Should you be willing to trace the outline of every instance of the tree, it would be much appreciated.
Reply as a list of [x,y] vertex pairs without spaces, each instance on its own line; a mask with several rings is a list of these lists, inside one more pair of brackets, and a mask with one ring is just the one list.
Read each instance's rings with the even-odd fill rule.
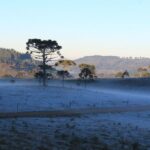
[[129,73],[126,69],[124,72],[118,72],[115,76],[115,77],[126,78],[124,77],[129,77]]
[[64,83],[65,77],[70,77],[70,75],[68,71],[68,70],[71,66],[75,66],[76,64],[74,61],[70,60],[60,60],[54,64],[56,65],[54,66],[59,66],[63,68],[63,70],[59,70],[57,73],[58,76],[61,77],[62,77],[63,82],[63,86],[64,88]]
[[79,64],[79,67],[81,71],[79,74],[79,77],[83,79],[94,79],[94,78],[96,75],[95,66],[94,65],[82,63],[83,64]]
[[62,66],[65,71],[67,71],[69,67],[77,65],[76,64],[74,61],[70,60],[60,60],[54,64],[56,65],[54,66]]
[[129,72],[126,70],[125,70],[122,75],[122,78],[129,77]]
[[150,77],[150,73],[148,72],[143,72],[141,76],[142,77]]
[[148,70],[145,68],[141,67],[136,70],[139,72],[146,72]]
[[[148,71],[145,67],[141,67],[137,69],[137,71],[140,77],[144,77]],[[145,75],[144,76],[144,74],[145,74]]]
[[46,70],[50,67],[47,67],[52,65],[53,64],[49,64],[58,57],[56,56],[60,56],[60,58],[64,58],[63,57],[60,52],[60,50],[62,47],[58,45],[57,41],[48,40],[34,39],[29,39],[27,43],[26,42],[27,48],[27,50],[30,55],[31,53],[32,58],[36,60],[40,61],[43,63],[39,66],[42,70],[43,74],[42,79],[43,77],[43,86],[46,86]]
[[64,81],[65,77],[69,77],[69,75],[70,75],[68,71],[64,70],[58,70],[57,72],[57,76],[62,78],[63,83],[62,81],[63,85],[64,88]]
[[95,66],[90,64],[86,64],[82,63],[84,64],[79,64],[79,67],[81,71],[79,74],[79,78],[82,80],[84,80],[85,86],[86,88],[86,80],[93,80],[96,76],[95,70]]
[[82,79],[93,79],[93,75],[90,69],[88,68],[83,68],[79,74],[79,77]]
[[116,78],[122,78],[122,76],[123,72],[117,72],[115,75]]
[[93,80],[95,75],[93,73],[89,68],[82,68],[80,73],[79,74],[80,79],[84,81],[85,85],[86,88],[86,84],[87,80]]
[[95,65],[88,64],[82,63],[83,64],[79,64],[79,67],[82,71],[84,68],[88,68],[94,76],[96,74],[95,69],[96,71]]

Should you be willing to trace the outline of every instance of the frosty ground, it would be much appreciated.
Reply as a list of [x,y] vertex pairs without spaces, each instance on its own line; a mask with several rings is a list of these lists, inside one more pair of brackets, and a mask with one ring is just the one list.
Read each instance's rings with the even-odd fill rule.
[[[150,149],[150,110],[144,111],[120,113],[115,113],[107,112],[109,113],[86,114],[79,116],[62,117],[52,118],[51,117],[45,118],[22,118],[0,119],[0,150],[10,149],[15,150],[25,149],[34,150],[49,150],[79,149],[91,150],[100,149],[109,149],[116,150],[125,149],[129,150],[136,149],[146,150]],[[36,111],[64,110],[90,108],[94,109],[101,108],[112,108],[114,109],[120,107],[127,108],[131,107],[150,106],[150,97],[149,90],[150,88],[149,79],[143,79],[139,80],[135,79],[127,79],[123,80],[119,79],[114,79],[108,80],[103,79],[93,82],[83,83],[79,83],[75,81],[49,81],[48,87],[44,88],[36,80],[18,80],[14,83],[11,83],[10,80],[0,80],[0,112],[13,112]]]

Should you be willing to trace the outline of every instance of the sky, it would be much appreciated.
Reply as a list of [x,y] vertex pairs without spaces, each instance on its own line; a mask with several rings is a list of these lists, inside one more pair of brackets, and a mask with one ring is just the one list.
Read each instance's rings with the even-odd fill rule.
[[0,0],[0,47],[9,48],[13,48],[21,52],[26,52],[26,43],[28,39],[32,38],[49,39],[56,40],[63,48],[61,51],[63,55],[67,58],[75,59],[80,57],[92,55],[112,55],[124,57],[132,56],[135,57],[150,57],[150,0]]

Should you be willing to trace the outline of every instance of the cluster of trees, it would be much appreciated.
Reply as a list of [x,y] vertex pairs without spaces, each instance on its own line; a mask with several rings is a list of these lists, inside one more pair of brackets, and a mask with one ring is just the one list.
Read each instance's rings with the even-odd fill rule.
[[[65,78],[70,76],[69,69],[70,67],[75,66],[76,66],[76,63],[74,61],[70,60],[65,60],[63,56],[61,55],[60,50],[63,48],[56,42],[58,41],[49,40],[33,39],[29,39],[27,43],[26,42],[28,54],[30,54],[32,58],[36,61],[38,61],[42,62],[39,66],[40,70],[39,71],[35,73],[35,77],[43,80],[43,85],[46,86],[46,80],[49,78],[53,78],[53,76],[51,72],[48,72],[48,70],[53,71],[51,70],[55,70],[57,75],[58,76],[62,78],[64,80]],[[82,63],[79,66],[80,69],[79,78],[83,80],[88,79],[92,79],[92,80],[96,78],[96,69],[94,65]],[[149,77],[150,75],[146,68],[138,68],[138,70],[137,70],[141,77],[142,74],[142,77]],[[125,77],[129,77],[129,72],[126,70],[122,72],[118,72],[115,76],[115,77],[119,77],[123,78]],[[56,67],[61,67],[62,69],[63,70],[59,70],[53,69]]]
[[[133,77],[150,77],[150,71],[149,73],[150,67],[150,66],[146,67],[139,67],[135,73],[131,73],[130,76]],[[126,69],[124,72],[120,72],[122,71],[116,73],[115,77],[123,78],[128,77],[129,77],[129,73]]]
[[14,50],[12,49],[8,49],[0,48],[0,61],[1,63],[5,63],[12,64],[17,62],[15,61],[19,61],[19,58],[20,54]]
[[[18,52],[13,49],[8,49],[0,48],[0,65],[1,68],[0,73],[0,77],[8,77],[6,76],[18,77],[23,78],[28,76],[29,77],[33,77],[35,70],[37,71],[35,72],[41,71],[44,69],[42,64],[41,64],[43,56],[42,55],[42,50],[44,53],[44,50],[42,46],[47,45],[47,47],[45,47],[45,70],[47,70],[46,74],[47,78],[51,78],[55,77],[58,78],[62,78],[62,79],[70,77],[70,73],[69,72],[70,70],[75,71],[75,75],[77,73],[77,69],[72,70],[71,67],[76,66],[78,65],[73,61],[71,60],[65,60],[63,57],[60,52],[61,48],[56,41],[49,40],[45,40],[43,41],[39,39],[30,39],[27,43],[27,47],[30,49],[27,54],[21,53]],[[95,70],[95,66],[90,64],[86,64],[82,62],[89,62],[85,60],[83,61],[75,61],[79,63],[78,67],[80,68],[79,78],[84,79],[94,79],[96,76]],[[130,68],[130,77],[150,77],[150,66],[146,66],[148,67],[141,67],[136,70],[136,72]],[[116,72],[115,77],[123,78],[129,76],[129,72],[125,70],[125,71]],[[104,56],[103,60],[112,62],[113,61],[111,57],[105,58]],[[106,72],[102,73],[97,75],[104,77],[108,75]],[[101,66],[96,65],[98,70],[101,68]],[[54,75],[50,73],[54,71],[55,70],[55,75]],[[48,45],[51,51],[49,54]],[[112,73],[109,77],[114,75],[114,73]],[[58,73],[55,69],[56,67],[58,70]],[[99,59],[94,57],[93,60],[97,59]],[[5,67],[1,67],[1,66],[5,65]],[[41,69],[36,69],[39,67]],[[100,59],[102,59],[101,56]],[[41,43],[41,48],[40,46]],[[145,61],[147,60],[142,60]],[[111,65],[110,68],[112,67]],[[96,72],[99,73],[98,71]],[[42,77],[41,73],[40,74]]]
[[[27,54],[22,54],[12,49],[8,49],[0,48],[0,65],[7,65],[7,67],[1,67],[0,76],[7,77],[18,77],[18,78],[35,76],[35,77],[40,79],[43,80],[43,84],[45,87],[46,83],[46,80],[50,78],[59,78],[63,79],[71,77],[71,75],[69,72],[72,67],[77,66],[75,62],[71,60],[67,60],[61,55],[60,50],[63,48],[56,42],[58,41],[49,40],[33,39],[29,39],[27,43],[26,42],[27,48]],[[96,69],[95,65],[88,64],[80,62],[78,66],[80,70],[78,77],[83,80],[88,79],[88,80],[92,79],[92,80],[96,78]],[[150,66],[146,67],[142,67],[138,68],[136,73],[131,71],[130,73],[130,77],[150,77]],[[129,77],[129,73],[126,69],[125,71],[121,71],[116,73],[115,76],[116,77],[122,78]]]
[[[51,71],[49,74],[47,70],[51,70],[55,67],[61,66],[64,69],[62,70],[58,70],[57,73],[58,76],[62,77],[63,81],[65,77],[69,77],[69,75],[70,75],[68,70],[71,66],[75,66],[76,64],[74,61],[70,60],[65,60],[63,56],[61,55],[60,50],[63,48],[56,42],[58,41],[49,40],[33,39],[29,39],[27,43],[26,42],[27,48],[27,54],[30,54],[31,56],[34,60],[42,62],[39,66],[40,70],[39,71],[35,73],[35,77],[43,80],[43,86],[46,86],[46,83],[47,79],[52,77]],[[94,65],[84,64],[80,64],[79,67],[81,71],[78,76],[82,79],[94,79],[95,75],[95,67]]]
[[146,67],[141,67],[137,69],[137,73],[134,74],[135,77],[150,77],[150,71],[149,73],[150,66]]

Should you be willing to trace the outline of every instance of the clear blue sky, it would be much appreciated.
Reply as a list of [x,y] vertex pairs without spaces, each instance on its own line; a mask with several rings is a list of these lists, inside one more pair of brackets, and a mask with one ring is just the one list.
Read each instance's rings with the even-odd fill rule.
[[85,55],[93,55],[97,54],[102,55],[134,56],[145,56],[150,57],[150,0],[0,0],[0,47],[12,48],[16,49],[20,51],[25,51],[25,45],[26,41],[30,38],[37,38],[57,40],[59,44],[63,46],[62,52],[66,57],[70,58],[74,58],[81,57]]

